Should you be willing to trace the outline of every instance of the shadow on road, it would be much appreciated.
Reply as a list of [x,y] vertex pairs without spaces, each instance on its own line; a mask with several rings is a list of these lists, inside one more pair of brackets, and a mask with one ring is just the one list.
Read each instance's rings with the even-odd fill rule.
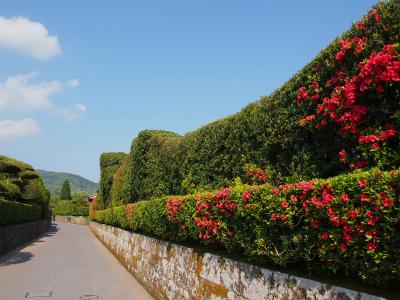
[[31,252],[28,252],[18,251],[6,259],[4,262],[0,261],[0,267],[10,265],[23,263],[32,259],[33,255]]
[[52,223],[48,230],[43,234],[36,238],[24,244],[10,252],[0,257],[0,267],[5,266],[24,263],[32,259],[35,256],[31,252],[23,251],[25,247],[38,243],[47,242],[44,238],[53,236],[59,231],[59,227],[57,223]]

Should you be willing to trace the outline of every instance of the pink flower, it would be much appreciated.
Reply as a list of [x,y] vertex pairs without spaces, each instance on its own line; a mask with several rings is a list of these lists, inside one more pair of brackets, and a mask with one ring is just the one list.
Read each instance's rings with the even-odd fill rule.
[[347,252],[347,245],[344,243],[342,243],[341,246],[341,250],[343,253]]
[[286,220],[287,218],[288,217],[284,214],[282,214],[281,217],[282,220]]
[[281,203],[282,208],[285,209],[289,206],[289,203],[285,201]]

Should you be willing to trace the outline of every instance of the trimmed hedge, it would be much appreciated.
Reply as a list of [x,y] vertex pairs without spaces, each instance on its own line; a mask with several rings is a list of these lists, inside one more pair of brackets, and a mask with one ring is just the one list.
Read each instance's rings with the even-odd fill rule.
[[[400,0],[379,3],[366,16],[334,41],[285,84],[269,96],[263,97],[232,116],[208,124],[182,137],[163,131],[143,131],[132,143],[129,166],[124,168],[117,177],[125,179],[123,194],[131,191],[128,198],[120,197],[116,203],[132,202],[161,195],[186,193],[188,186],[210,189],[231,185],[235,177],[243,176],[243,166],[250,163],[263,167],[266,162],[272,167],[281,182],[294,182],[317,177],[327,178],[361,166],[371,167],[378,166],[382,169],[398,168],[400,164],[400,145],[398,135],[400,124],[400,71],[399,67],[400,39]],[[375,135],[381,140],[379,145],[360,145],[359,136],[369,136],[372,141]],[[335,117],[326,111],[317,112],[319,106],[324,107],[329,100],[333,103]],[[347,126],[354,126],[356,120],[358,133],[350,135],[342,130]],[[387,141],[382,138],[384,130],[392,130],[390,138],[386,133]],[[360,77],[372,83],[366,87],[361,85]],[[386,45],[393,45],[391,52],[384,50]],[[349,92],[350,85],[345,83],[353,83],[354,90]],[[386,57],[386,61],[375,59],[378,52],[378,58]],[[338,155],[347,152],[347,159]],[[371,69],[369,75],[364,72],[367,68]],[[345,99],[351,102],[351,106],[345,104]],[[340,104],[335,107],[335,100]]]
[[4,198],[5,200],[21,202],[29,204],[36,204],[42,206],[42,217],[44,218],[49,216],[48,209],[50,194],[45,186],[42,178],[30,165],[5,156],[0,156],[0,197]]
[[89,206],[87,202],[86,201],[76,200],[62,200],[54,207],[53,214],[58,215],[82,216],[88,216],[89,212]]
[[42,213],[42,208],[38,205],[30,205],[22,203],[9,201],[0,198],[0,226],[3,226],[36,221],[41,219]]
[[132,199],[147,199],[177,193],[180,181],[179,174],[177,152],[179,148],[179,144],[181,137],[174,133],[166,131],[145,130],[139,133],[138,137],[133,141],[130,154],[130,164],[128,168],[131,173],[131,183]]
[[124,160],[127,156],[127,154],[120,152],[111,152],[107,153],[103,153],[100,157],[100,177],[98,197],[98,205],[99,209],[105,208],[109,206],[111,202],[111,188],[113,180],[113,176],[119,166]]
[[209,192],[192,195],[144,201],[99,211],[92,218],[99,222],[153,235],[166,240],[175,241],[189,241],[217,245],[230,252],[241,253],[250,260],[260,263],[272,263],[280,266],[301,265],[314,271],[329,272],[349,275],[377,285],[395,285],[400,283],[400,187],[400,170],[385,172],[376,170],[365,172],[357,171],[347,175],[342,175],[325,180],[321,179],[276,187],[268,184],[257,186],[239,185],[213,193]]

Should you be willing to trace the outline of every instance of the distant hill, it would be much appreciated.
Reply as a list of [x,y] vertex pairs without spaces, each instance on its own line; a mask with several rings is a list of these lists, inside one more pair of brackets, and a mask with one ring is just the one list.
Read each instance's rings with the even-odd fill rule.
[[98,184],[91,181],[78,175],[73,174],[69,173],[53,172],[51,171],[37,170],[43,177],[46,186],[49,191],[54,195],[58,195],[60,192],[63,183],[65,179],[68,179],[71,187],[71,192],[78,192],[78,191],[87,193],[92,194],[96,193],[98,188]]

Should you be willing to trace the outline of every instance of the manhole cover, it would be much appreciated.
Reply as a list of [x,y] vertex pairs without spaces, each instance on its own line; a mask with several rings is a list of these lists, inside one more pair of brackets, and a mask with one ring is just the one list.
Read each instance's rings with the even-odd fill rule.
[[52,291],[30,291],[26,293],[25,298],[47,298],[52,296]]
[[90,300],[99,299],[99,296],[97,295],[84,295],[80,296],[80,299],[83,300]]

